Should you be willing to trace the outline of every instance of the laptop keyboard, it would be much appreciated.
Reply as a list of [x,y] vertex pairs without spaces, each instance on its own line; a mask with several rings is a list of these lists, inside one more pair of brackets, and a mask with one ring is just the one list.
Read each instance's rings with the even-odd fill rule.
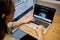
[[37,19],[36,18],[34,22],[29,22],[28,24],[24,24],[27,26],[33,29],[37,29],[35,28],[39,26],[37,25],[43,25],[45,29],[46,28],[50,25],[48,23],[41,21]]
[[38,19],[34,18],[36,20],[32,23],[34,23],[38,25],[43,25],[46,29],[49,25],[49,23],[42,21]]

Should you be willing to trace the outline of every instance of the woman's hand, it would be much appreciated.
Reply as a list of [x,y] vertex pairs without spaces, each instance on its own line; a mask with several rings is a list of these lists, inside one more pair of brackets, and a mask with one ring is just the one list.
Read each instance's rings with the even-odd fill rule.
[[27,18],[26,20],[21,21],[19,20],[15,22],[11,22],[7,24],[7,25],[11,32],[14,28],[19,27],[19,25],[27,23],[31,21],[34,21],[34,19],[30,17],[31,18]]
[[24,20],[20,22],[22,23],[27,23],[31,21],[36,21],[31,17]]
[[35,20],[31,17],[29,18],[28,18],[24,20],[20,21],[22,20],[19,20],[15,22],[13,22],[13,26],[17,26],[16,27],[22,24],[29,23],[27,22],[33,21]]
[[36,29],[36,31],[38,35],[38,37],[42,37],[44,29],[45,28],[41,25],[39,25]]

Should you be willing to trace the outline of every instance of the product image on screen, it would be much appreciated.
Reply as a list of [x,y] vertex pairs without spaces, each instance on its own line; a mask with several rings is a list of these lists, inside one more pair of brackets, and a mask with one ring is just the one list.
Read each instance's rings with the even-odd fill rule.
[[41,12],[42,13],[39,13],[40,18],[41,17],[44,17],[45,19],[46,15],[46,14]]

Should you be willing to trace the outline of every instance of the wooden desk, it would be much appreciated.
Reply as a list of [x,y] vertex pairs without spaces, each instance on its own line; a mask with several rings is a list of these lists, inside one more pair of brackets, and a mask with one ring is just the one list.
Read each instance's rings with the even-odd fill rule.
[[[60,15],[57,14],[56,13],[52,24],[46,35],[43,35],[43,40],[60,40]],[[35,30],[32,29],[24,25],[20,25],[22,26],[19,26],[19,30],[20,29],[32,36],[36,38],[38,38],[37,34],[36,34]]]
[[[60,15],[57,14],[56,13],[52,24],[46,35],[43,35],[43,40],[60,40]],[[36,38],[38,38],[37,34],[34,32],[36,31],[24,25],[22,25],[18,27],[20,29],[32,36]],[[7,35],[4,40],[15,40],[15,39],[8,35]],[[27,18],[27,15],[26,16]]]

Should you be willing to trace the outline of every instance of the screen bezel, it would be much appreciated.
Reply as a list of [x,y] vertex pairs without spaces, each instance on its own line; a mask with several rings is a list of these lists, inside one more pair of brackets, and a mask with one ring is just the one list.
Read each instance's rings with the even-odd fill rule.
[[[43,8],[44,9],[48,9],[54,12],[52,12],[53,14],[53,18],[52,16],[51,22],[48,21],[43,19],[41,20],[45,21],[50,22],[48,23],[52,23],[54,16],[54,15],[56,11],[56,9],[54,8],[49,7],[41,5],[35,4],[34,9],[33,17],[35,17],[34,14],[35,16],[34,12],[35,14],[35,7],[38,7],[36,6]],[[39,18],[38,17],[38,19],[39,19]],[[41,19],[41,18],[40,17],[40,19]],[[49,18],[49,20],[50,20],[50,19]]]

